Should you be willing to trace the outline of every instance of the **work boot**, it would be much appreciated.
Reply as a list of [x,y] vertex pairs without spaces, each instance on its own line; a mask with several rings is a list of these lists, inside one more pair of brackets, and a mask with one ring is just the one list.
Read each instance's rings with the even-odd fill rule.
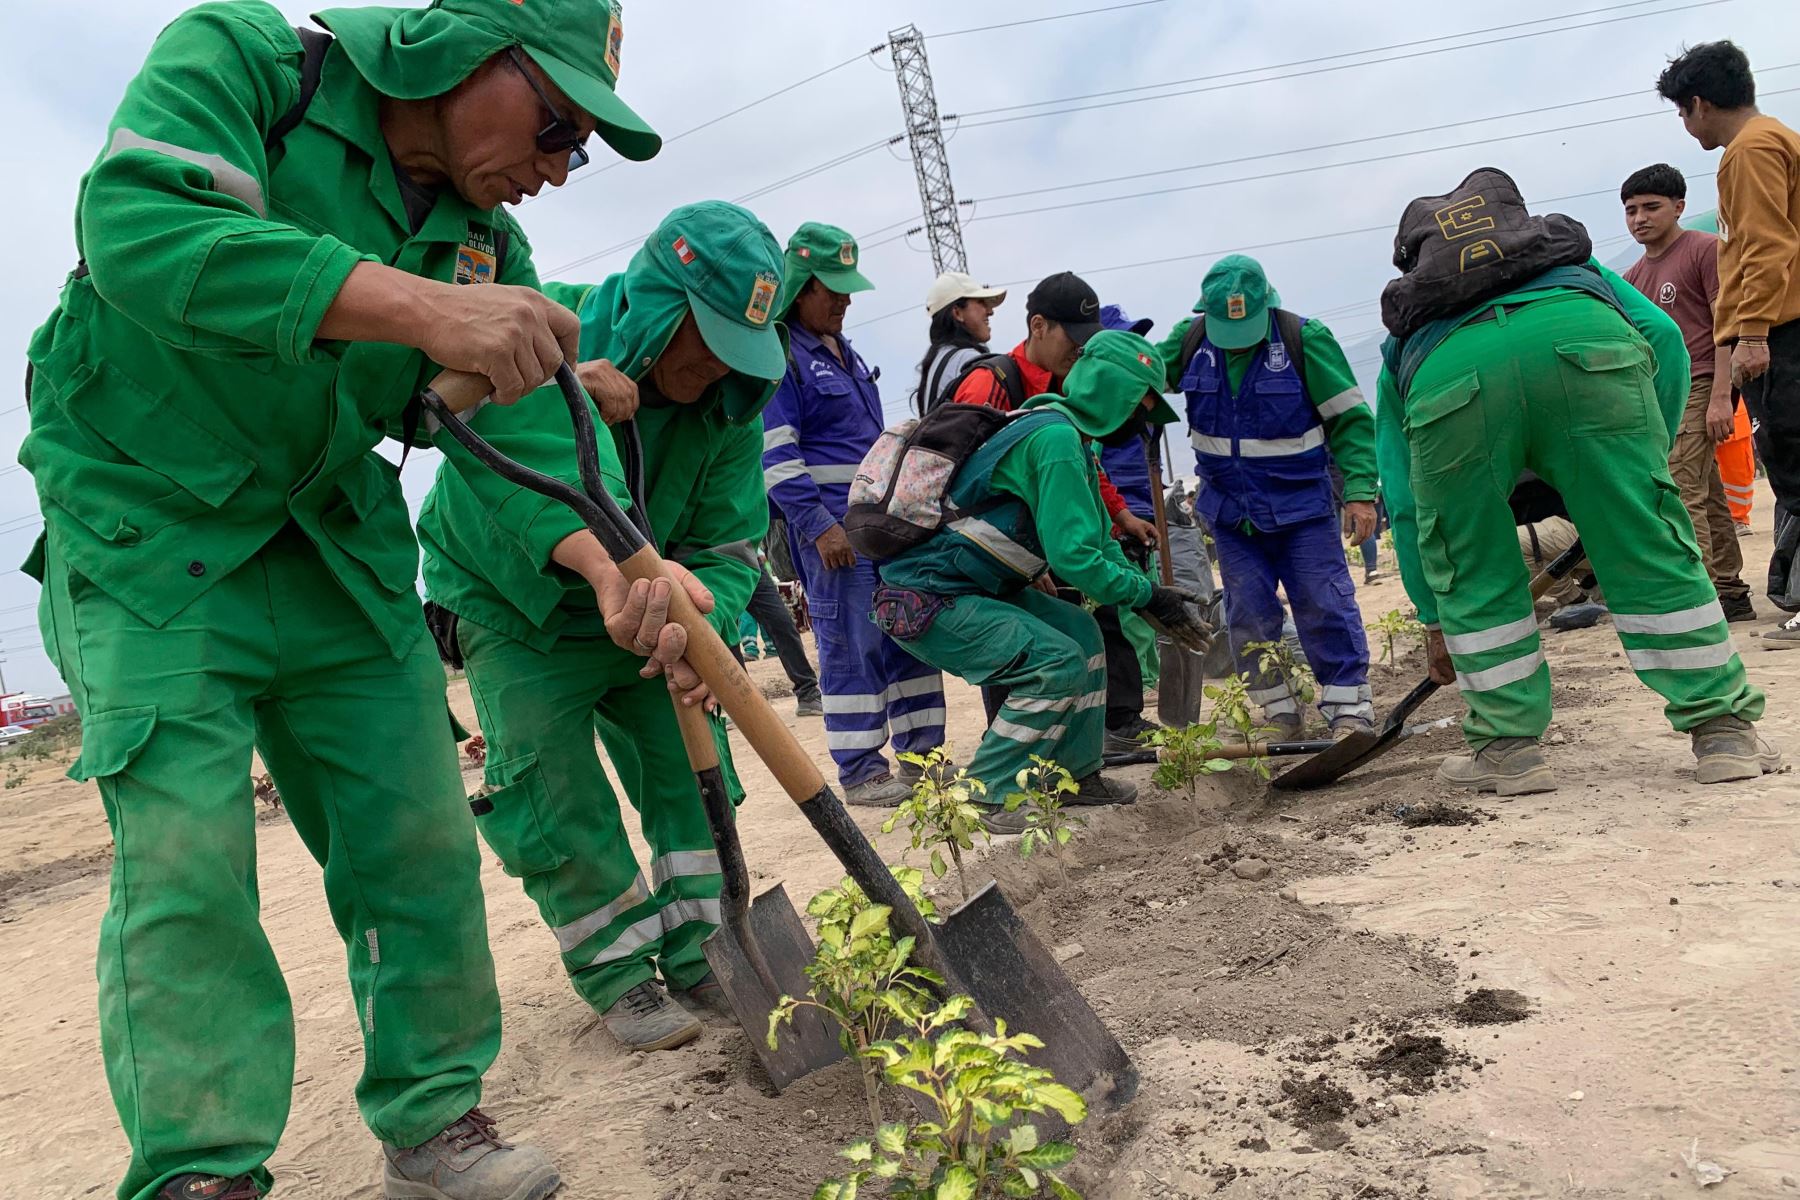
[[1709,719],[1689,732],[1696,761],[1696,782],[1707,784],[1759,778],[1762,774],[1775,772],[1781,765],[1781,755],[1757,733],[1753,723],[1731,715]]
[[186,1174],[169,1179],[156,1194],[156,1200],[258,1200],[263,1194],[250,1175],[232,1177],[198,1174]]
[[384,1194],[387,1200],[544,1200],[561,1186],[560,1176],[546,1155],[535,1147],[513,1145],[497,1137],[495,1121],[474,1107],[433,1139],[408,1149],[384,1143]]
[[[901,761],[898,766],[897,779],[909,789],[918,783],[924,776],[924,768],[911,762]],[[947,780],[953,778],[960,768],[953,759],[946,757],[937,767],[940,778]]]
[[1265,739],[1272,742],[1284,742],[1301,740],[1304,732],[1304,722],[1299,712],[1285,712],[1265,716]]
[[910,795],[910,787],[890,774],[884,774],[847,787],[844,792],[844,801],[847,805],[869,807],[894,807]]
[[1365,583],[1372,583],[1377,581],[1382,577],[1382,573],[1379,568],[1372,568],[1365,570]]
[[1741,596],[1721,597],[1720,602],[1727,622],[1736,623],[1756,620],[1757,616],[1751,598],[1747,595]]
[[1369,718],[1356,714],[1344,714],[1332,719],[1329,723],[1329,731],[1333,739],[1341,740],[1353,734],[1373,732],[1373,723]]
[[1553,629],[1559,631],[1571,631],[1595,626],[1608,612],[1604,605],[1592,602],[1566,605],[1559,609],[1550,616],[1547,623]]
[[1800,647],[1800,615],[1788,619],[1774,629],[1762,634],[1765,650],[1782,650]]
[[1162,727],[1138,715],[1124,725],[1106,730],[1102,751],[1106,755],[1127,754],[1144,749],[1148,738]]
[[1131,805],[1137,799],[1137,790],[1134,784],[1104,775],[1097,771],[1077,781],[1077,792],[1062,794],[1061,801],[1064,806]]
[[983,826],[992,834],[1001,836],[1022,834],[1029,826],[1029,814],[1022,805],[1017,809],[1009,811],[1002,806],[990,805],[977,805]]
[[1481,792],[1491,791],[1500,796],[1513,796],[1553,791],[1556,787],[1554,776],[1535,738],[1497,738],[1471,755],[1448,756],[1439,767],[1438,777],[1441,781]]
[[816,694],[808,698],[797,698],[796,703],[795,716],[800,717],[823,716],[822,696]]
[[715,975],[710,971],[698,982],[688,989],[669,988],[670,994],[689,1010],[698,1009],[711,1014],[731,1018],[735,1017],[722,986]]
[[651,1051],[674,1048],[698,1037],[703,1030],[700,1021],[669,997],[661,985],[650,979],[630,989],[602,1014],[602,1020],[609,1033],[627,1050]]

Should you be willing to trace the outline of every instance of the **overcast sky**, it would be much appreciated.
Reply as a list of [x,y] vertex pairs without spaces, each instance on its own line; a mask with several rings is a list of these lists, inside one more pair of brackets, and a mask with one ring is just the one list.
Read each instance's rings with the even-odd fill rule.
[[[949,154],[958,197],[974,201],[965,233],[972,272],[1016,289],[994,318],[998,347],[1020,338],[1029,283],[1063,268],[1083,272],[1105,299],[1167,327],[1190,309],[1206,267],[1221,253],[1254,246],[1289,307],[1332,324],[1361,369],[1371,355],[1394,223],[1409,198],[1445,191],[1477,165],[1508,169],[1532,201],[1573,196],[1552,206],[1586,222],[1605,260],[1628,251],[1615,189],[1634,168],[1667,160],[1690,174],[1693,211],[1713,207],[1716,155],[1701,152],[1652,89],[1664,61],[1685,43],[1731,36],[1749,51],[1769,113],[1800,124],[1800,82],[1800,30],[1793,0],[1534,0],[1472,9],[1408,0],[1377,5],[1305,0],[1263,5],[1171,0],[951,37],[951,31],[1100,7],[1100,0],[968,4],[939,0],[778,1],[752,6],[715,0],[626,0],[622,94],[667,137],[881,44],[883,50],[671,145],[651,164],[596,164],[519,211],[545,277],[593,281],[624,267],[629,251],[566,265],[649,232],[671,206],[704,198],[734,199],[903,131],[887,31],[912,22],[925,33],[941,111],[952,115]],[[25,341],[51,308],[74,255],[72,210],[78,179],[98,150],[117,97],[159,29],[185,6],[160,0],[79,0],[65,5],[5,3],[0,33],[14,54],[1,80],[10,286],[0,293],[0,351],[21,377]],[[935,273],[922,237],[888,239],[919,218],[918,190],[903,146],[881,148],[748,202],[783,240],[803,220],[834,222],[865,238],[864,270],[878,290],[856,297],[849,335],[881,377],[889,413],[903,410],[924,335],[923,293]],[[0,645],[8,687],[61,692],[34,628],[35,582],[14,570],[0,576]],[[0,571],[22,560],[36,532],[36,496],[24,471],[0,467]],[[0,450],[9,464],[28,424],[18,398],[0,398]],[[403,479],[415,507],[429,485],[436,455],[415,453]],[[1009,217],[1015,211],[1175,187],[1167,194]],[[1145,88],[1071,103],[1111,107],[994,123],[1063,106],[1045,101]],[[312,7],[284,0],[277,7],[300,22]],[[1191,93],[1130,104],[1113,103],[1173,91]],[[1156,172],[1129,182],[1074,185]]]

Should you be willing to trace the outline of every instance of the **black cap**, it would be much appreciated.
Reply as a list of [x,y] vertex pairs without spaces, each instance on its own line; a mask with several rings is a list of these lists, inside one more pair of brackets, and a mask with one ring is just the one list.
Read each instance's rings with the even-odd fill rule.
[[1026,301],[1026,316],[1040,315],[1063,326],[1076,345],[1081,347],[1095,333],[1101,330],[1100,303],[1096,292],[1083,279],[1071,272],[1060,272],[1044,279],[1031,291]]

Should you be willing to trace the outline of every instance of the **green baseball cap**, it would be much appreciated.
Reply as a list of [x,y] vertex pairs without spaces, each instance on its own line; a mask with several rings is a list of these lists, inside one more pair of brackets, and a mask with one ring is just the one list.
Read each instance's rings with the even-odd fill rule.
[[782,300],[782,251],[774,235],[749,210],[721,201],[704,201],[678,207],[665,218],[645,248],[665,274],[680,283],[707,347],[732,370],[758,379],[777,380],[786,372],[786,356],[776,319]]
[[1098,438],[1111,434],[1130,418],[1132,409],[1141,404],[1146,394],[1155,397],[1147,420],[1155,426],[1177,423],[1180,418],[1162,394],[1166,381],[1164,368],[1153,346],[1143,336],[1125,331],[1104,329],[1088,337],[1063,384],[1062,394],[1048,393],[1026,400],[1026,409],[1047,404],[1063,409],[1083,435]]
[[855,238],[842,228],[818,222],[808,222],[799,227],[788,242],[785,259],[784,305],[791,305],[809,278],[817,277],[830,290],[846,294],[872,290],[874,286],[857,268],[860,256]]
[[1204,277],[1202,295],[1194,310],[1206,315],[1205,335],[1215,345],[1227,351],[1252,348],[1268,338],[1269,311],[1277,304],[1261,264],[1245,255],[1229,255],[1215,263]]
[[332,32],[360,72],[379,92],[400,99],[422,99],[446,93],[499,51],[518,45],[574,103],[594,118],[600,137],[624,158],[640,162],[656,156],[663,142],[647,123],[616,95],[623,36],[622,12],[616,0],[436,0],[423,10],[374,7],[332,9],[315,14],[314,20]]

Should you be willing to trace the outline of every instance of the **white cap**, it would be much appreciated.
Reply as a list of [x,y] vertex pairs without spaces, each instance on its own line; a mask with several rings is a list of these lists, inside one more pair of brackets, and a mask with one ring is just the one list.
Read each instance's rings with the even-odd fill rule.
[[986,287],[975,280],[971,275],[961,272],[945,272],[936,279],[927,291],[926,306],[929,315],[936,315],[939,311],[960,300],[969,299],[983,299],[992,301],[996,307],[1003,302],[1007,293],[1004,289]]

